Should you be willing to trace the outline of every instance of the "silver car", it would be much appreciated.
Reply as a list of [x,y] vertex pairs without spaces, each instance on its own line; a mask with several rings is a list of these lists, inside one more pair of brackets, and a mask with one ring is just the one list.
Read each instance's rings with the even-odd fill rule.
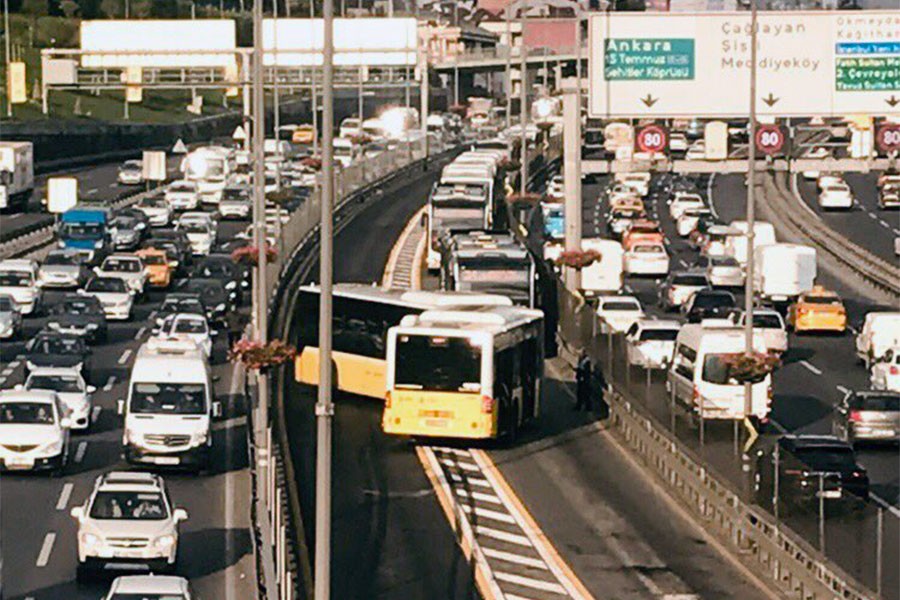
[[38,270],[38,285],[42,288],[74,288],[82,286],[87,280],[90,274],[85,262],[85,255],[76,250],[68,249],[56,249],[49,252]]
[[22,316],[18,309],[14,300],[11,296],[4,294],[0,294],[0,339],[9,339],[14,337],[21,331],[22,323]]
[[836,408],[833,423],[833,431],[835,435],[851,443],[861,442],[900,443],[900,392],[867,390],[867,391],[849,391]]

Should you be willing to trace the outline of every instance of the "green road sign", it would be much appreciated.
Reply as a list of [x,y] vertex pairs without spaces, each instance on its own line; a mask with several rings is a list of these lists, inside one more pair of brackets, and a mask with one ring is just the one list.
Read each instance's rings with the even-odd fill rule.
[[679,38],[672,39],[662,38],[609,38],[604,41],[604,76],[606,80],[693,80],[695,71],[695,39]]
[[835,57],[835,91],[900,91],[900,56],[888,56],[884,57],[873,56],[869,57]]

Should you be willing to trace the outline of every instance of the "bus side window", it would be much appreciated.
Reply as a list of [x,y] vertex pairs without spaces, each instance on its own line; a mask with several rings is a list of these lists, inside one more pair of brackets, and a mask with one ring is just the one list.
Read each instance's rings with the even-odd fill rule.
[[515,386],[514,379],[515,364],[514,348],[508,348],[499,352],[495,356],[494,398],[499,400],[505,396],[510,394]]

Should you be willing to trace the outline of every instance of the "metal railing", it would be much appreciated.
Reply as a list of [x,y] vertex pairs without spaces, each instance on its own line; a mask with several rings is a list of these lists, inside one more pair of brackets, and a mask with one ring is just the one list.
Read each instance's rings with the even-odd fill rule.
[[[510,47],[503,45],[488,47],[476,47],[454,56],[432,57],[433,68],[443,69],[445,68],[475,66],[485,63],[492,63],[505,62],[508,58],[514,63],[513,68],[518,68],[518,63],[521,59],[521,46]],[[585,60],[590,53],[586,44],[582,44],[580,51],[576,44],[570,47],[552,48],[528,48],[527,53],[527,62],[539,62],[545,60],[573,60],[580,56]]]

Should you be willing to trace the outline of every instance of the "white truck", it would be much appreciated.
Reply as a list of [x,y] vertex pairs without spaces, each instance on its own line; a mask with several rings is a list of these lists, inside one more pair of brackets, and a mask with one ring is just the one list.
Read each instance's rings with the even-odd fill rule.
[[763,301],[778,303],[787,302],[812,289],[817,274],[816,251],[813,247],[789,243],[777,243],[754,248],[755,267],[753,281],[755,295]]
[[33,143],[24,141],[0,141],[0,209],[6,209],[18,205],[24,207],[30,198],[34,187],[33,151]]
[[599,238],[584,238],[581,245],[583,251],[595,250],[600,254],[601,258],[590,265],[581,270],[581,287],[585,296],[594,297],[602,294],[616,293],[620,292],[624,282],[624,251],[619,241]]

